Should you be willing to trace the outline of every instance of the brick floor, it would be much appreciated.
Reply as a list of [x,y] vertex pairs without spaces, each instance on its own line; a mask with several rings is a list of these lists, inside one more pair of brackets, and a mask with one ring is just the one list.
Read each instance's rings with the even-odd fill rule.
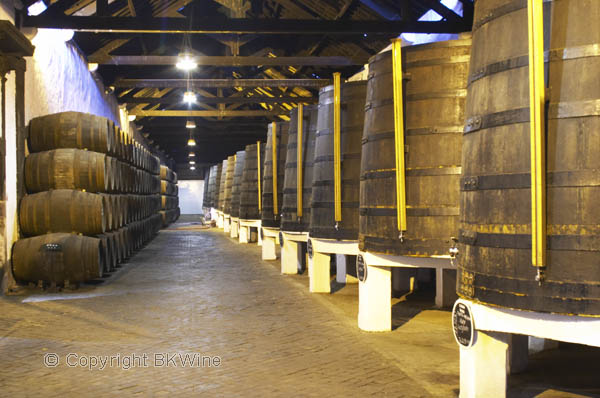
[[[304,397],[455,397],[458,393],[458,350],[450,332],[450,312],[432,310],[414,311],[410,308],[395,313],[395,324],[402,325],[392,333],[374,334],[360,332],[356,326],[356,286],[348,286],[332,295],[312,295],[308,293],[306,276],[281,276],[276,262],[260,261],[260,249],[255,245],[240,245],[225,236],[220,229],[197,231],[165,230],[117,272],[98,285],[83,287],[76,292],[51,294],[32,292],[26,296],[0,297],[0,396],[117,396]],[[103,370],[69,366],[64,362],[71,352],[83,358],[140,355],[147,353],[149,367],[137,367],[107,366]],[[220,357],[222,363],[217,367],[182,366],[179,359],[166,368],[153,360],[159,353],[192,353]],[[58,354],[59,366],[45,367],[45,354]]]

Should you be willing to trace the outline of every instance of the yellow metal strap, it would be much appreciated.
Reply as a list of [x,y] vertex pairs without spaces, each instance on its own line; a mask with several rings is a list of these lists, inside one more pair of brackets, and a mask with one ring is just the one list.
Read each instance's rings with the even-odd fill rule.
[[296,192],[297,199],[297,217],[302,218],[303,202],[302,204],[303,196],[303,130],[303,105],[299,103],[298,107],[297,118],[298,118],[297,127],[297,194]]
[[277,188],[277,130],[277,126],[276,122],[272,122],[272,174],[273,190],[272,188],[273,196],[273,214],[275,217],[278,213]]
[[538,267],[544,267],[546,263],[546,193],[545,142],[544,108],[545,102],[544,55],[543,20],[543,0],[528,0],[528,25],[529,51],[530,135],[531,173],[532,257],[532,265]]
[[260,141],[257,141],[257,167],[258,189],[258,205],[259,213],[262,212],[262,204],[261,185],[261,159],[260,155],[261,151],[260,146]]
[[334,198],[335,220],[336,224],[342,221],[341,206],[341,74],[337,72],[333,74],[334,82],[334,161]]
[[401,52],[402,39],[395,39],[392,44],[393,58],[393,78],[394,112],[395,144],[396,187],[397,209],[397,224],[400,235],[407,229],[406,220],[406,190],[405,167],[405,153],[404,130],[403,95],[402,50]]

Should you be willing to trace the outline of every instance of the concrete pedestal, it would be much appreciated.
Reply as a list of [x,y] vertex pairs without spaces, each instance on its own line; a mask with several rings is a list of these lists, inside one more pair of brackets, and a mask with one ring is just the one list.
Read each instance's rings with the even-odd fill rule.
[[460,398],[506,398],[507,375],[525,370],[529,353],[545,349],[557,347],[557,342],[562,341],[600,347],[600,319],[596,318],[572,316],[524,311],[492,307],[459,298],[458,302],[468,306],[475,328],[473,344],[469,347],[460,346]]
[[262,227],[262,260],[277,260],[277,246],[279,243],[279,229],[273,228]]
[[389,256],[365,252],[361,252],[367,271],[366,280],[359,283],[359,316],[358,325],[361,330],[378,332],[391,330],[391,306],[392,268],[394,273],[394,289],[403,292],[409,292],[413,290],[419,276],[418,269],[423,268],[435,268],[437,277],[436,286],[436,307],[449,307],[456,301],[455,285],[456,269],[453,268],[449,257],[421,257]]
[[302,270],[306,255],[306,251],[303,243],[307,242],[308,238],[308,233],[296,232],[282,232],[283,242],[281,242],[281,274],[297,274]]
[[224,233],[225,233],[229,234],[231,230],[231,220],[230,215],[226,214],[224,214],[223,219],[224,219],[223,224]]
[[257,242],[259,246],[262,244],[262,240],[258,232],[260,228],[261,220],[246,220],[240,219],[239,224],[239,243],[245,244],[255,242]]
[[216,221],[218,229],[219,228],[223,228],[224,226],[224,214],[220,211],[217,210],[217,216]]
[[239,218],[237,218],[231,217],[231,224],[230,233],[230,237],[234,239],[239,237]]
[[350,269],[356,269],[356,265],[355,260],[350,264],[349,258],[354,258],[344,254],[336,254],[336,282],[344,284],[353,284],[358,283],[358,279],[354,276],[350,274]]
[[324,239],[309,237],[307,244],[312,247],[312,258],[309,251],[309,255],[308,266],[310,283],[309,284],[311,292],[320,293],[331,293],[331,259],[330,255],[336,255],[336,260],[338,260],[338,255],[344,259],[339,261],[343,264],[337,269],[336,274],[336,280],[343,280],[345,284],[347,280],[353,280],[347,277],[345,255],[352,255],[356,256],[358,253],[358,241],[351,241]]

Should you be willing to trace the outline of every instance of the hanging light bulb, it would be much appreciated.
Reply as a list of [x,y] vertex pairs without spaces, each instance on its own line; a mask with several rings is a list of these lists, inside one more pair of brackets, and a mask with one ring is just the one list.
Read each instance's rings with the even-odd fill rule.
[[131,121],[135,121],[136,119],[136,115],[128,115],[128,120]]
[[190,163],[188,164],[194,165],[195,163],[196,162],[192,160],[188,162]]
[[176,62],[176,67],[181,70],[187,71],[195,69],[197,67],[197,63],[191,53],[186,52],[184,53],[179,54],[177,64]]
[[195,157],[195,153],[194,152],[190,152],[188,156],[191,157]]
[[186,91],[183,96],[183,101],[189,103],[187,104],[195,103],[196,101],[196,96],[194,92],[192,91]]
[[195,166],[190,166],[190,170],[195,170]]
[[188,146],[195,146],[196,144],[196,143],[192,135],[192,131],[190,131],[190,135],[187,143]]
[[191,120],[187,120],[186,124],[186,128],[191,129],[197,128],[196,127],[195,121]]

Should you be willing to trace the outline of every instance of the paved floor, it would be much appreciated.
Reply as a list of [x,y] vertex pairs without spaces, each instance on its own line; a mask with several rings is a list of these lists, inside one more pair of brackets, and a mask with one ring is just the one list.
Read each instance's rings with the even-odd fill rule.
[[[312,295],[308,293],[306,275],[282,277],[276,262],[262,262],[257,245],[240,245],[229,239],[219,229],[197,230],[165,230],[117,272],[98,285],[84,287],[75,292],[51,294],[31,292],[26,296],[0,297],[0,396],[102,396],[319,397],[456,397],[458,393],[458,350],[450,330],[450,312],[430,309],[424,303],[400,303],[395,310],[395,324],[399,326],[393,333],[373,334],[360,332],[356,326],[357,286],[348,286],[331,295]],[[521,388],[518,396],[531,397],[545,391],[540,397],[589,396],[593,395],[544,395],[552,390],[536,385],[534,379],[531,389]]]

